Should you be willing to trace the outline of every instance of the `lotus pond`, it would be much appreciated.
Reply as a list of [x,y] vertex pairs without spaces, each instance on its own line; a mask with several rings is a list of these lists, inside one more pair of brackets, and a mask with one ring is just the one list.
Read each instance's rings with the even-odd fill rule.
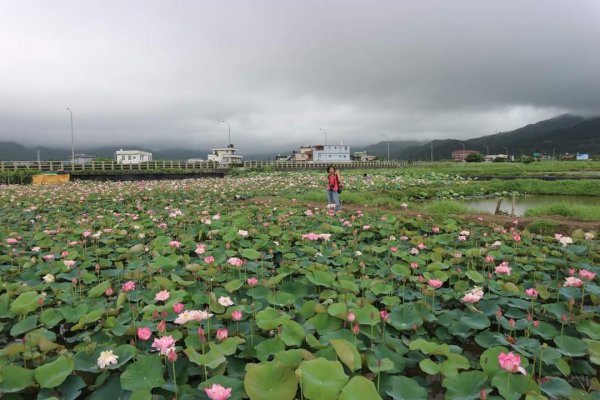
[[437,224],[419,216],[353,211],[334,215],[326,206],[306,210],[292,201],[278,207],[242,200],[250,194],[282,195],[324,186],[312,176],[260,174],[253,176],[198,180],[122,183],[73,183],[62,186],[0,186],[0,391],[3,399],[144,399],[359,400],[374,399],[542,399],[549,398],[600,399],[600,328],[599,245],[594,232],[577,232],[571,237],[533,235],[521,229],[517,219],[511,228],[449,219]]

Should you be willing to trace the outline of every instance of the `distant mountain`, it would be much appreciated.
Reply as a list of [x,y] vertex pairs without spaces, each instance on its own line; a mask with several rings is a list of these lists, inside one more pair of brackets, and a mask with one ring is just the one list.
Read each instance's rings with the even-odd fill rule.
[[408,140],[404,141],[382,141],[375,144],[369,145],[365,147],[352,147],[352,152],[365,150],[368,154],[375,155],[382,158],[387,158],[388,148],[389,143],[389,148],[390,158],[395,158],[394,155],[400,153],[405,150],[409,148],[417,147],[428,142],[424,141]]
[[[391,158],[403,160],[430,160],[433,151],[433,160],[451,159],[451,153],[456,150],[461,150],[464,142],[465,149],[476,150],[484,154],[488,153],[489,147],[489,154],[505,154],[508,149],[509,154],[518,156],[522,153],[526,155],[531,155],[535,152],[544,152],[549,155],[556,154],[583,152],[594,154],[600,154],[600,117],[587,118],[565,114],[522,127],[512,131],[499,133],[466,140],[448,139],[431,141],[421,145],[408,147],[395,152],[391,152]],[[371,153],[385,158],[385,151],[380,151]]]
[[[503,154],[507,152],[512,155],[530,155],[534,152],[544,152],[549,155],[582,152],[600,155],[600,117],[587,118],[566,114],[532,124],[515,130],[466,140],[449,139],[428,141],[389,141],[390,158],[400,160],[430,160],[433,147],[433,160],[451,159],[451,153],[462,148],[476,150],[486,155],[489,147],[489,154]],[[185,160],[191,158],[199,158],[206,159],[210,149],[200,149],[178,148],[156,150],[135,146],[121,145],[89,148],[77,148],[75,153],[83,153],[100,157],[113,158],[116,150],[123,148],[152,151],[154,160]],[[11,161],[23,161],[36,160],[38,149],[42,160],[69,160],[71,153],[70,148],[66,149],[42,147],[27,147],[15,142],[0,142],[0,160]],[[388,141],[381,141],[372,145],[352,147],[352,152],[364,150],[383,159],[387,158]],[[240,151],[245,160],[273,160],[278,153],[247,153]],[[291,154],[285,152],[280,154]]]

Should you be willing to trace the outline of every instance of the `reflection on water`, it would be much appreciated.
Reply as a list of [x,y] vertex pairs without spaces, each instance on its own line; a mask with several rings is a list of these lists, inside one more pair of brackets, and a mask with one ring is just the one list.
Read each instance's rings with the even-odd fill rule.
[[[513,202],[511,196],[503,197],[500,209],[502,212],[510,215],[514,211],[514,216],[522,216],[527,209],[552,204],[561,203],[565,203],[583,205],[589,205],[598,204],[600,198],[592,196],[551,195],[530,195],[528,196],[515,196],[514,207],[513,211]],[[499,198],[487,198],[485,199],[467,199],[463,200],[464,204],[471,210],[494,214],[497,204]]]

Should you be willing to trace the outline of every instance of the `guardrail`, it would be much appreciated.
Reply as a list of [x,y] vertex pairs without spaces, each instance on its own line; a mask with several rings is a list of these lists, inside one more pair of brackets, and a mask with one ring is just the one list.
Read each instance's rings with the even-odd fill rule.
[[[195,162],[179,161],[148,161],[135,164],[123,164],[112,161],[94,161],[86,163],[79,163],[73,164],[67,161],[1,161],[0,166],[0,171],[14,171],[26,169],[46,172],[67,171],[71,172],[82,171],[127,171],[177,169],[183,170],[220,171],[227,170],[228,166],[212,161],[199,161]],[[414,162],[404,161],[369,161],[335,162],[331,163],[323,162],[283,161],[245,161],[238,166],[248,169],[258,169],[271,168],[277,170],[311,169],[325,169],[329,164],[344,169],[375,168],[394,168],[412,166]]]
[[288,169],[324,169],[330,165],[344,169],[377,168],[391,168],[404,167],[412,165],[412,162],[406,161],[367,161],[336,162],[317,162],[295,161],[245,161],[243,164],[244,168],[252,169],[259,168]]
[[67,161],[13,161],[11,162],[0,162],[0,171],[10,171],[24,169],[30,169],[47,172],[66,171],[129,171],[171,169],[204,170],[220,170],[227,169],[218,163],[213,161],[199,161],[195,162],[179,161],[148,161],[135,164],[121,164],[114,161],[96,161],[84,163],[77,163],[73,164]]

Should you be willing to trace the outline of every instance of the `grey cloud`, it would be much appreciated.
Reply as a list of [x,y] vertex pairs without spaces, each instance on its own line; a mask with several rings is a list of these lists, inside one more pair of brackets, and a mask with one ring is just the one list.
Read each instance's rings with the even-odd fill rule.
[[3,18],[0,22],[0,51],[4,58],[0,70],[0,140],[62,145],[69,144],[67,106],[74,110],[78,145],[107,145],[137,142],[155,146],[204,148],[226,143],[226,127],[219,121],[226,119],[232,124],[232,142],[251,151],[291,148],[309,142],[324,141],[319,128],[327,129],[330,140],[360,145],[380,140],[384,134],[393,139],[472,137],[511,129],[565,112],[596,115],[600,109],[600,51],[600,3],[592,0],[531,2],[515,0],[493,2],[469,0],[449,1],[261,1],[125,1],[2,2]]

